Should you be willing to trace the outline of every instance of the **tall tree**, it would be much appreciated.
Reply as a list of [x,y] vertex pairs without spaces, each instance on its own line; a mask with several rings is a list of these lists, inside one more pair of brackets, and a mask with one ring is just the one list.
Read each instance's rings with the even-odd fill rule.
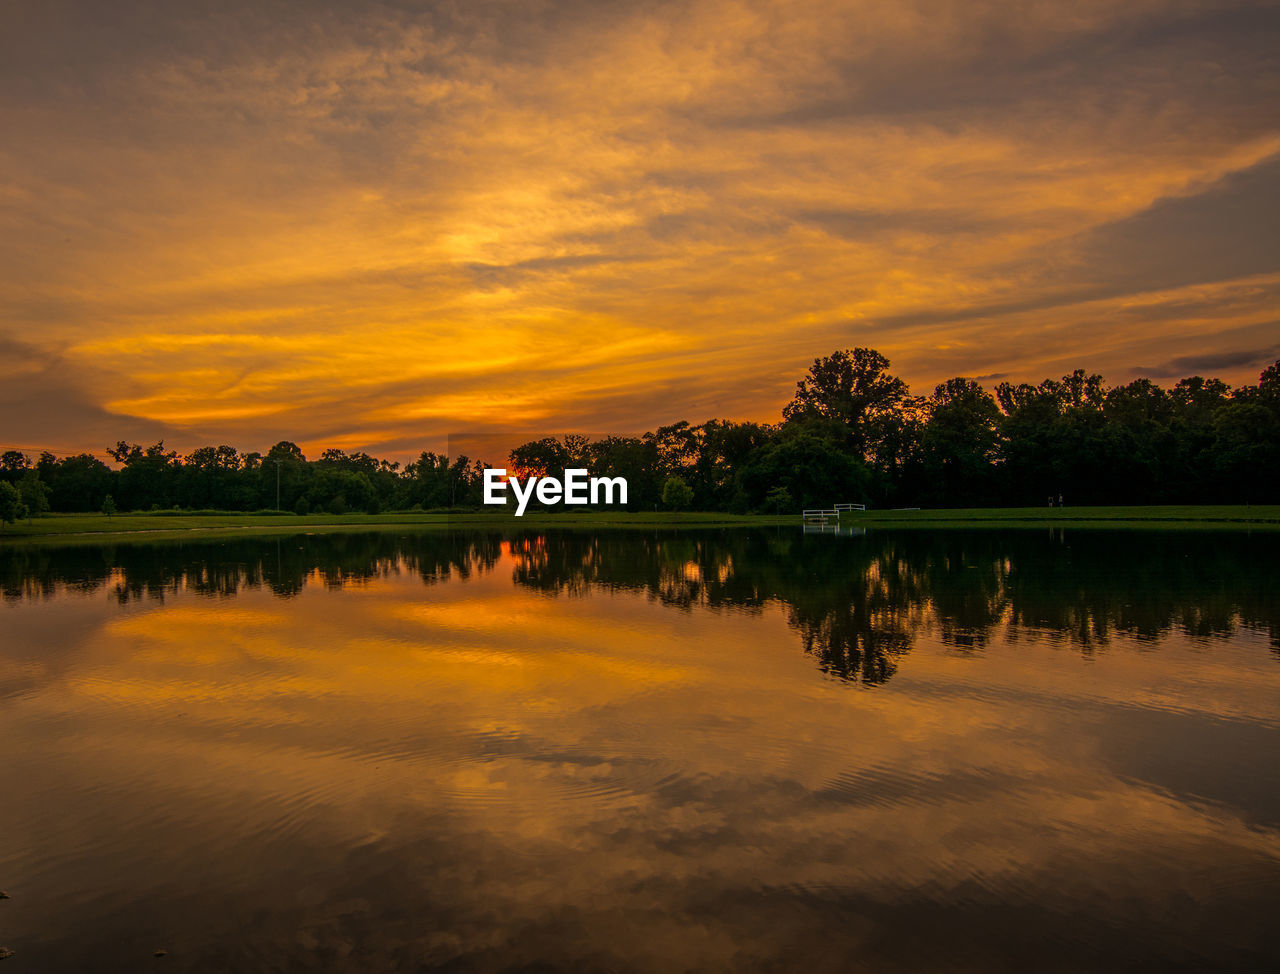
[[180,466],[175,451],[166,451],[162,440],[146,448],[119,440],[115,447],[107,450],[123,466],[118,479],[121,508],[139,510],[170,507],[174,502],[175,484]]
[[590,460],[588,467],[596,476],[625,477],[628,483],[627,510],[651,510],[660,500],[661,492],[665,482],[662,478],[657,444],[635,437],[608,436],[592,443],[588,453]]
[[79,512],[98,511],[105,496],[113,490],[118,475],[104,463],[90,454],[81,454],[60,460],[51,453],[45,452],[39,456],[36,468],[43,482],[51,488],[50,502],[53,510]]
[[280,441],[271,447],[258,470],[258,502],[260,507],[294,510],[298,504],[299,499],[307,495],[311,485],[312,473],[302,449],[290,441]]
[[992,503],[1000,414],[995,399],[974,380],[955,378],[937,386],[928,404],[929,416],[921,435],[921,453],[931,502],[945,506],[971,506]]
[[682,420],[676,423],[658,427],[655,431],[645,433],[642,439],[653,447],[656,452],[660,475],[665,479],[674,476],[683,476],[693,468],[699,455],[704,431],[702,427],[694,427],[687,421]]
[[879,352],[869,348],[857,347],[815,360],[807,375],[798,382],[794,397],[782,412],[787,421],[802,421],[815,417],[840,423],[847,429],[852,450],[863,460],[872,457],[876,446],[883,437],[885,422],[907,396],[907,386],[901,379],[888,373],[890,361]]
[[545,437],[518,445],[508,453],[508,461],[511,468],[509,472],[519,477],[560,475],[563,470],[570,465],[570,450],[567,444],[553,437]]
[[[702,424],[696,463],[689,475],[695,495],[694,506],[700,509],[726,510],[735,505],[736,493],[735,475],[752,452],[766,444],[773,434],[770,428],[757,423],[740,423],[711,419]],[[742,508],[742,500],[737,498],[737,507]]]
[[9,450],[0,455],[0,478],[14,484],[31,466],[31,462],[24,453],[16,450]]

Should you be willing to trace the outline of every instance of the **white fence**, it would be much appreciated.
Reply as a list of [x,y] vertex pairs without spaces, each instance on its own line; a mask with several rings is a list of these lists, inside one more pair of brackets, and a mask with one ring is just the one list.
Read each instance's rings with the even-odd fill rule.
[[834,509],[807,509],[802,512],[805,522],[824,522],[829,519],[839,519],[839,512]]
[[865,504],[842,503],[826,509],[803,509],[802,516],[806,523],[824,523],[832,519],[839,521],[841,513],[864,512],[866,508]]

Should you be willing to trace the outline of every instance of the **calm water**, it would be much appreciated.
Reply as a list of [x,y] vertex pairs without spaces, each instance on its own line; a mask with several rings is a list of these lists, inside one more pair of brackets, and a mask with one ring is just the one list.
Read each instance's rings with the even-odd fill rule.
[[0,890],[0,946],[12,950],[4,971],[762,970],[801,971],[1176,969],[1259,969],[1280,956],[1280,535],[1056,531],[877,532],[836,536],[776,531],[326,535],[203,543],[0,549]]

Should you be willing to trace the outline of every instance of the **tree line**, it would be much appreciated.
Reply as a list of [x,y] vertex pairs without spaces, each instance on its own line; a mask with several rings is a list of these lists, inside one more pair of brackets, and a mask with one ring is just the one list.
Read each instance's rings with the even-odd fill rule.
[[[1113,387],[1083,370],[1036,384],[1000,383],[990,391],[971,378],[950,378],[927,396],[913,396],[876,349],[852,348],[815,360],[775,424],[712,419],[696,425],[681,421],[638,436],[550,437],[527,442],[510,451],[507,467],[524,476],[583,466],[596,475],[628,478],[630,510],[688,509],[737,512],[785,512],[851,501],[875,507],[920,507],[1280,502],[1280,360],[1263,371],[1257,383],[1233,388],[1219,379],[1190,376],[1166,388],[1145,377]],[[0,454],[0,519],[50,511],[279,510],[301,514],[480,508],[484,462],[426,451],[408,464],[332,449],[310,460],[294,442],[282,441],[263,454],[222,445],[201,447],[182,457],[159,442],[147,447],[122,441],[108,450],[118,468],[87,454],[60,458],[47,451],[34,460],[14,449]]]

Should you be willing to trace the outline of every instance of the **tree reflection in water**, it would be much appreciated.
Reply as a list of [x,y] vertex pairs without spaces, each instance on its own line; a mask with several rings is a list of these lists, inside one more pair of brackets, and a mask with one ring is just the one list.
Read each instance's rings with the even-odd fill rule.
[[724,529],[703,531],[547,530],[342,533],[153,543],[10,547],[0,548],[0,585],[7,600],[50,597],[63,590],[109,591],[122,603],[183,591],[218,599],[265,587],[281,598],[293,597],[311,583],[339,588],[393,575],[415,575],[428,585],[496,571],[506,548],[514,584],[556,597],[584,597],[594,590],[636,592],[680,611],[698,607],[752,613],[780,604],[806,652],[833,678],[871,687],[891,678],[921,632],[932,632],[956,652],[977,652],[998,634],[1004,639],[1049,638],[1092,654],[1117,634],[1154,642],[1174,630],[1205,640],[1231,635],[1242,627],[1268,633],[1273,650],[1280,658],[1280,567],[1273,535],[1224,532],[977,530],[887,531],[855,536],[817,535],[782,529]]

